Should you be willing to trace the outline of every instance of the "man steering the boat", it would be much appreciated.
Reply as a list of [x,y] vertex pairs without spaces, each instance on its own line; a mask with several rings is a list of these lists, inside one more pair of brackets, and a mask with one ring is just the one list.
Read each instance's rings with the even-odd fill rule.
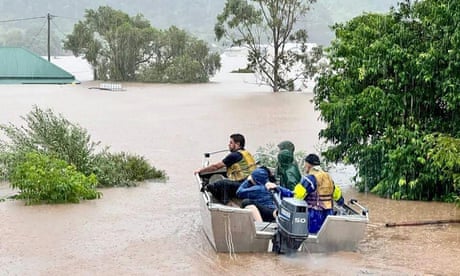
[[220,169],[226,167],[226,172],[227,178],[215,182],[207,185],[206,189],[213,194],[213,196],[224,204],[228,204],[231,198],[236,197],[236,192],[241,184],[251,173],[256,167],[256,163],[250,152],[244,149],[245,145],[245,138],[242,134],[237,133],[230,135],[228,147],[230,152],[223,160],[203,168],[198,169],[193,173],[200,174],[208,172],[212,172]]
[[[298,199],[303,199],[308,202],[309,210],[308,214],[309,218],[308,225],[310,233],[316,233],[319,231],[327,216],[333,214],[333,200],[340,206],[344,205],[344,200],[340,188],[335,185],[330,175],[322,170],[320,166],[320,158],[315,154],[310,154],[305,157],[305,170],[307,175],[303,176],[300,182],[294,187],[293,196]],[[265,186],[268,190],[273,189],[278,189],[285,190],[285,188],[277,186],[275,183],[267,182]],[[284,197],[288,193],[282,193]]]

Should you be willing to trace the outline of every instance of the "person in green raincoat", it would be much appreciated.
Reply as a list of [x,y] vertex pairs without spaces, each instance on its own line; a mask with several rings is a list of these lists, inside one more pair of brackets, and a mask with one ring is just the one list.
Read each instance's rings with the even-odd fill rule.
[[293,190],[296,185],[300,182],[301,178],[301,174],[299,170],[298,165],[294,158],[294,152],[295,148],[293,143],[289,141],[284,141],[277,145],[280,150],[277,156],[277,160],[278,162],[276,171],[276,175],[279,180],[280,186]]

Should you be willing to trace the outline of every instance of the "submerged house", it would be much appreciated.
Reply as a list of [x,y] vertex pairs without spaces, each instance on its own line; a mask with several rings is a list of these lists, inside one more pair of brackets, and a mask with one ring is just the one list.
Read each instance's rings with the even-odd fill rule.
[[79,83],[72,74],[49,62],[40,56],[26,49],[17,47],[0,47],[0,84],[66,84]]

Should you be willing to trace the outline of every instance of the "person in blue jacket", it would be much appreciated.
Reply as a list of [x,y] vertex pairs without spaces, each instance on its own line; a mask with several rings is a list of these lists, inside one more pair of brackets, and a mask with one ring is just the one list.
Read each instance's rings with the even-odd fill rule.
[[241,204],[241,208],[251,209],[254,221],[263,221],[270,222],[275,221],[275,216],[276,206],[270,191],[265,188],[265,184],[270,181],[274,181],[274,178],[269,169],[265,167],[260,167],[255,169],[245,181],[241,184],[236,193],[237,197],[243,200]]
[[[305,200],[308,204],[309,208],[308,213],[309,218],[308,225],[310,233],[316,233],[319,231],[327,216],[333,214],[333,208],[334,200],[340,207],[345,203],[340,188],[335,185],[330,175],[322,170],[320,166],[320,158],[315,154],[308,154],[305,159],[305,168],[306,174],[295,187],[292,192],[292,196],[298,199]],[[284,188],[276,185],[275,183],[267,182],[265,186],[267,190],[274,189],[281,189],[282,193],[282,196],[290,196],[286,191],[283,193]]]

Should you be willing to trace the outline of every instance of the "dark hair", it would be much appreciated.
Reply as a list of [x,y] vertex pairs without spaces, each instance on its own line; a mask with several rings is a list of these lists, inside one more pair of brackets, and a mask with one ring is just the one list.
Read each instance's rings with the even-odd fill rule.
[[245,139],[243,135],[237,133],[235,134],[230,135],[230,138],[233,139],[234,142],[239,144],[241,149],[244,149],[245,145]]

